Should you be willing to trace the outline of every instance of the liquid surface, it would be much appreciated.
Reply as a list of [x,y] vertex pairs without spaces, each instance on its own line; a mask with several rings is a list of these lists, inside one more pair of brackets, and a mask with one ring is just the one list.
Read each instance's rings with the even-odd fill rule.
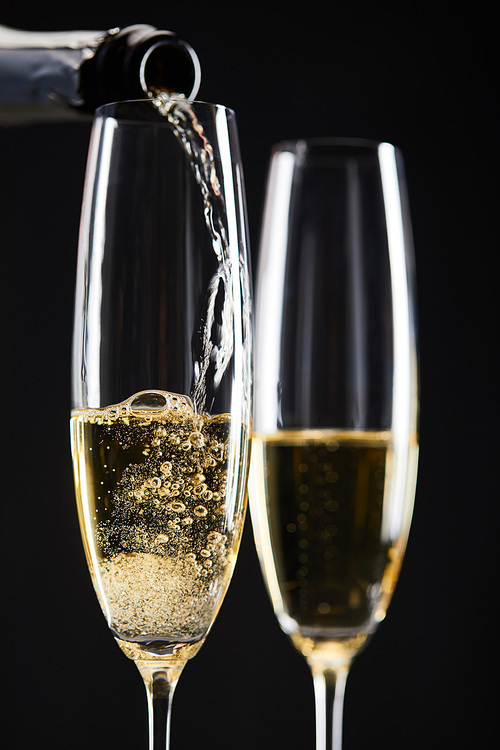
[[391,433],[319,431],[284,431],[271,435],[254,435],[252,461],[252,504],[258,503],[256,511],[261,558],[277,615],[284,630],[292,636],[301,651],[323,641],[357,639],[371,632],[384,615],[400,569],[401,555],[393,540],[383,537],[383,518],[393,500],[391,496],[391,473],[394,462],[394,448]]
[[244,508],[233,501],[226,503],[230,423],[227,415],[209,416],[196,414],[189,398],[165,392],[155,391],[137,395],[120,404],[103,409],[73,410],[71,428],[78,509],[87,556],[97,594],[110,627],[119,639],[157,650],[172,644],[189,644],[203,639],[213,621],[229,581],[241,532]]

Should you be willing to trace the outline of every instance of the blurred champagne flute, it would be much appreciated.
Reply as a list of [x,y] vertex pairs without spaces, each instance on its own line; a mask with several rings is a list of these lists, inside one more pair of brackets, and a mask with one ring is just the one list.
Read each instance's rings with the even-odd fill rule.
[[398,576],[406,545],[414,502],[418,449],[418,402],[413,253],[401,154],[391,144],[337,139],[316,139],[281,143],[273,149],[268,178],[256,282],[254,429],[250,490],[252,521],[263,573],[279,624],[306,659],[312,672],[316,705],[317,750],[341,750],[344,687],[351,663],[385,616]]

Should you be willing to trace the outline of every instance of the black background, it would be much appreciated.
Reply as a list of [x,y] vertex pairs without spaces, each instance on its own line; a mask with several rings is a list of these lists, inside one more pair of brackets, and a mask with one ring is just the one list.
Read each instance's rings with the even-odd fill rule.
[[[485,3],[343,2],[319,5],[268,2],[260,4],[143,1],[135,5],[101,0],[77,9],[73,3],[2,3],[0,22],[26,29],[106,28],[144,22],[176,31],[196,49],[203,67],[199,98],[225,104],[237,112],[246,183],[252,248],[256,252],[267,162],[272,143],[284,138],[320,135],[356,136],[387,140],[400,146],[405,158],[413,220],[419,288],[421,360],[421,458],[414,520],[403,573],[387,619],[352,669],[346,694],[344,750],[480,746],[488,744],[495,721],[497,685],[498,491],[497,405],[498,375],[498,122],[493,22]],[[16,748],[23,750],[41,742],[49,748],[146,748],[147,739],[146,699],[138,672],[113,643],[91,587],[77,527],[68,440],[70,345],[78,224],[89,124],[72,119],[14,125],[0,116],[0,235],[4,289],[2,348],[4,440],[11,449],[2,459],[4,552],[3,667],[5,685],[16,698]],[[313,692],[307,668],[277,627],[265,592],[247,523],[241,554],[226,601],[202,652],[185,669],[174,700],[172,748],[314,748]]]

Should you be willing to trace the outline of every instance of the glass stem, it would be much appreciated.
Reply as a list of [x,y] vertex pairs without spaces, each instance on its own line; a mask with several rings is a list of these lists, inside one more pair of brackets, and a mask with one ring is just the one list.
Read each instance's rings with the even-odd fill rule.
[[315,699],[316,721],[316,750],[342,750],[342,736],[343,710],[345,687],[349,669],[348,665],[339,666],[334,669],[325,667],[321,665],[315,665],[312,669]]
[[148,705],[149,733],[149,750],[169,750],[170,744],[170,730],[172,701],[175,688],[183,667],[163,667],[155,664],[154,666],[137,664],[146,686]]

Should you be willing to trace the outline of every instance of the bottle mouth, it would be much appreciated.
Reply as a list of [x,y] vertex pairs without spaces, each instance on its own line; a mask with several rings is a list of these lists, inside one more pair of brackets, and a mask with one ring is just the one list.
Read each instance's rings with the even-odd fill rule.
[[147,96],[152,91],[166,91],[170,93],[184,94],[187,99],[195,99],[199,89],[201,80],[201,68],[198,57],[190,45],[180,39],[169,39],[159,41],[147,49],[141,60],[139,71],[140,84],[143,91]]

